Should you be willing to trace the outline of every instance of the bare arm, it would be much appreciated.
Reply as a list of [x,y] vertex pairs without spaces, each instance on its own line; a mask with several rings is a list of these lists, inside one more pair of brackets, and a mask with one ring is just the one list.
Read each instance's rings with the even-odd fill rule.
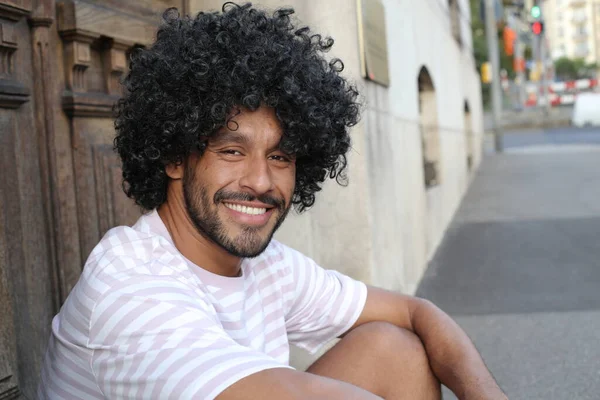
[[477,350],[463,330],[445,313],[429,301],[376,288],[369,287],[366,306],[354,327],[368,322],[377,321],[384,321],[414,332],[422,341],[427,353],[432,370],[441,382],[448,387],[461,399],[503,399],[507,398],[497,384],[485,365]]
[[225,390],[218,396],[216,400],[243,400],[266,399],[289,400],[303,400],[307,399],[322,400],[340,399],[351,400],[376,400],[381,398],[351,384],[307,373],[285,368],[276,368],[262,371],[251,375],[237,382]]

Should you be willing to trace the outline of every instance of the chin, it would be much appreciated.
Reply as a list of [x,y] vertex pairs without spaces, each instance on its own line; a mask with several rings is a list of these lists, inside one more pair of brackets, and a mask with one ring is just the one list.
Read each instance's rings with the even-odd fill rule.
[[[274,231],[270,228],[264,227],[258,231],[247,229],[243,229],[232,235],[228,235],[226,240],[221,240],[218,244],[229,253],[240,258],[251,258],[256,257],[265,251],[272,239]],[[260,232],[266,230],[267,233]]]
[[240,245],[242,244],[236,244],[232,246],[228,246],[224,247],[229,253],[235,256],[242,258],[253,258],[258,256],[264,252],[268,246],[271,240],[263,242],[259,245],[255,245],[249,246],[246,244]]

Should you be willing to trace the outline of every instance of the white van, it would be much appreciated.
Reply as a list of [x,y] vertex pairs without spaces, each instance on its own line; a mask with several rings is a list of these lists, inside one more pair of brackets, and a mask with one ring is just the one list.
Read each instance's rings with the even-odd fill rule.
[[572,124],[577,127],[592,126],[600,126],[600,93],[581,93],[576,98],[573,111]]

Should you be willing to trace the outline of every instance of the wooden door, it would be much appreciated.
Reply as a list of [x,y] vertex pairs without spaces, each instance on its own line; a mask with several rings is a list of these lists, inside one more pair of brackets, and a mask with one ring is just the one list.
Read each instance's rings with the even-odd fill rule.
[[35,399],[41,364],[49,337],[52,319],[78,279],[87,255],[108,229],[116,225],[133,223],[141,213],[122,192],[119,161],[112,149],[114,132],[111,108],[120,93],[119,80],[127,67],[127,53],[135,45],[149,45],[153,40],[160,15],[165,8],[172,6],[186,12],[186,0],[0,0],[0,399]]
[[71,138],[70,149],[72,156],[73,183],[75,188],[77,225],[80,257],[80,262],[69,266],[62,273],[64,280],[63,292],[68,293],[78,277],[82,263],[107,230],[116,225],[134,223],[141,213],[123,193],[118,159],[113,150],[114,129],[112,115],[112,107],[121,93],[119,81],[127,67],[127,54],[134,45],[149,45],[154,38],[159,17],[166,7],[173,6],[182,8],[182,0],[142,0],[126,2],[114,0],[82,1],[65,0],[57,2],[57,27],[65,62],[63,66],[65,79],[61,101]]
[[0,399],[12,399],[22,395],[26,398],[35,398],[33,389],[37,383],[37,375],[50,330],[49,322],[57,306],[51,267],[51,250],[48,239],[50,232],[47,210],[44,206],[46,183],[41,174],[43,159],[36,122],[35,85],[33,34],[30,23],[33,17],[33,0],[0,0]]

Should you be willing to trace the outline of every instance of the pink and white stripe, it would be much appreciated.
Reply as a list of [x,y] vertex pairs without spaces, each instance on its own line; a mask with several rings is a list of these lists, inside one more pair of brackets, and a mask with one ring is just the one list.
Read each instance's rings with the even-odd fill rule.
[[359,316],[366,300],[366,285],[337,272],[323,269],[310,259],[276,241],[272,241],[266,251],[257,258],[242,260],[242,277],[229,278],[213,274],[189,262],[178,252],[158,214],[156,210],[140,219],[132,228],[120,227],[110,230],[91,253],[80,279],[52,323],[52,333],[42,371],[39,399],[212,399],[229,386],[248,375],[270,368],[289,368],[289,342],[312,352],[349,329]]

